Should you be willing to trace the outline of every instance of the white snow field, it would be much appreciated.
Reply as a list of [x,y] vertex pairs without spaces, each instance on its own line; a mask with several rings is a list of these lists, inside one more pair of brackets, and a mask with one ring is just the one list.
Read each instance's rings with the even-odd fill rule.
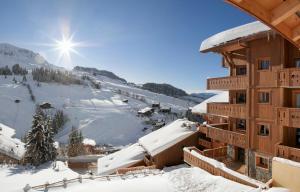
[[78,173],[74,172],[66,166],[61,162],[56,162],[56,168],[53,168],[53,165],[51,163],[47,163],[38,167],[38,168],[18,166],[6,167],[8,166],[2,165],[0,167],[0,179],[1,187],[0,191],[7,192],[16,191],[21,192],[27,183],[32,186],[43,184],[47,182],[51,183],[54,182],[63,180],[65,178],[69,179],[77,177]]
[[[136,142],[138,138],[146,134],[145,129],[144,118],[137,117],[137,111],[148,106],[153,101],[158,101],[178,111],[184,111],[188,106],[188,102],[163,95],[153,93],[143,90],[118,83],[111,80],[111,82],[101,80],[101,90],[91,88],[90,86],[76,85],[63,85],[55,83],[42,83],[39,88],[29,74],[27,78],[37,102],[30,101],[30,96],[26,87],[20,84],[12,83],[13,76],[8,76],[5,80],[4,76],[0,76],[0,122],[16,129],[16,137],[21,138],[30,129],[36,104],[44,102],[48,102],[57,109],[63,109],[68,116],[70,120],[62,131],[58,133],[57,140],[61,143],[66,143],[72,126],[78,127],[83,133],[84,137],[95,140],[97,144],[125,145]],[[139,100],[116,93],[116,89],[121,89],[131,93],[143,95],[149,103],[146,103]],[[21,81],[23,76],[15,76],[17,81]],[[129,99],[128,103],[121,102],[124,98]],[[18,99],[21,103],[14,103]]]

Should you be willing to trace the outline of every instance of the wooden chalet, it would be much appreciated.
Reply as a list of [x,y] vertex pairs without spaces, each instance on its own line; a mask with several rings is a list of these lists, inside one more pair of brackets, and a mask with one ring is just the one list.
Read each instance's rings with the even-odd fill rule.
[[217,148],[223,145],[227,147],[226,153],[212,156],[235,170],[262,181],[268,181],[272,176],[272,158],[276,156],[300,162],[300,56],[299,45],[300,33],[296,32],[300,24],[300,1],[296,0],[285,1],[275,0],[227,0],[251,14],[267,24],[266,25],[258,21],[234,28],[217,34],[203,41],[200,48],[200,52],[214,52],[222,55],[222,66],[228,69],[229,73],[228,77],[211,78],[207,79],[207,90],[225,90],[229,92],[228,102],[217,102],[207,103],[206,123],[199,126],[200,137],[199,138],[200,150]]

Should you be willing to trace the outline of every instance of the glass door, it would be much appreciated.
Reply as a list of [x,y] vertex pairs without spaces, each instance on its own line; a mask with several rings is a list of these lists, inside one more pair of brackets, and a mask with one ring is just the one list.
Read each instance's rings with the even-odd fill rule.
[[[300,108],[300,93],[296,93],[295,96],[295,106],[296,108]],[[300,146],[300,128],[296,128],[296,145],[299,146]]]

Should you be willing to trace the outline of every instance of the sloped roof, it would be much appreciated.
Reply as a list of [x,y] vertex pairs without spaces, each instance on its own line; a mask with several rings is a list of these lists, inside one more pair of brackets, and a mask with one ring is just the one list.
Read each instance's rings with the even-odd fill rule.
[[130,145],[130,146],[120,150],[120,151],[110,154],[104,157],[98,159],[98,173],[99,175],[110,174],[114,173],[117,169],[121,168],[125,168],[135,164],[143,160],[144,159],[145,151],[141,145],[137,143]]
[[232,41],[238,40],[247,37],[255,35],[259,33],[266,32],[271,30],[270,28],[259,21],[255,21],[247,24],[232,28],[216,34],[206,39],[202,42],[199,50],[200,52],[204,52],[215,47],[223,45]]
[[196,129],[196,124],[193,122],[189,121],[185,119],[179,119],[163,127],[140,138],[138,142],[142,145],[145,150],[152,156],[154,156],[165,150],[173,145],[195,133]]
[[192,113],[197,114],[203,114],[207,113],[207,103],[218,102],[229,102],[229,95],[228,91],[224,91],[220,93],[218,93],[218,94],[207,99],[192,108]]

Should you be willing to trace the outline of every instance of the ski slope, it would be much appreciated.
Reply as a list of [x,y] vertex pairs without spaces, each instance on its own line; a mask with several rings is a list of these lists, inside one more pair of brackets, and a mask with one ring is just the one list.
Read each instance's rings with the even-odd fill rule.
[[[13,76],[8,76],[5,80],[4,76],[0,76],[0,122],[16,129],[16,137],[21,138],[30,129],[31,125],[32,117],[35,111],[35,105],[44,102],[48,102],[57,109],[62,109],[68,115],[70,119],[63,130],[59,132],[56,139],[60,142],[66,143],[72,126],[78,127],[83,133],[84,137],[92,139],[98,144],[124,145],[135,142],[139,138],[148,132],[143,130],[146,125],[144,124],[145,118],[137,117],[137,111],[142,108],[149,106],[153,102],[161,102],[162,105],[170,106],[175,111],[183,113],[189,105],[188,102],[163,95],[152,93],[148,91],[129,86],[105,79],[100,80],[102,88],[99,90],[87,85],[63,85],[55,83],[41,83],[40,87],[37,86],[36,82],[32,80],[30,73],[27,77],[27,82],[31,87],[36,98],[36,102],[31,101],[27,88],[20,83],[13,83]],[[115,89],[120,89],[125,90],[131,94],[138,94],[146,97],[146,102],[141,101],[121,94],[116,93]],[[15,76],[16,81],[22,81],[22,76]],[[128,99],[128,104],[121,101],[125,99]],[[21,103],[14,103],[18,99]],[[161,115],[158,115],[161,119],[165,117]]]

